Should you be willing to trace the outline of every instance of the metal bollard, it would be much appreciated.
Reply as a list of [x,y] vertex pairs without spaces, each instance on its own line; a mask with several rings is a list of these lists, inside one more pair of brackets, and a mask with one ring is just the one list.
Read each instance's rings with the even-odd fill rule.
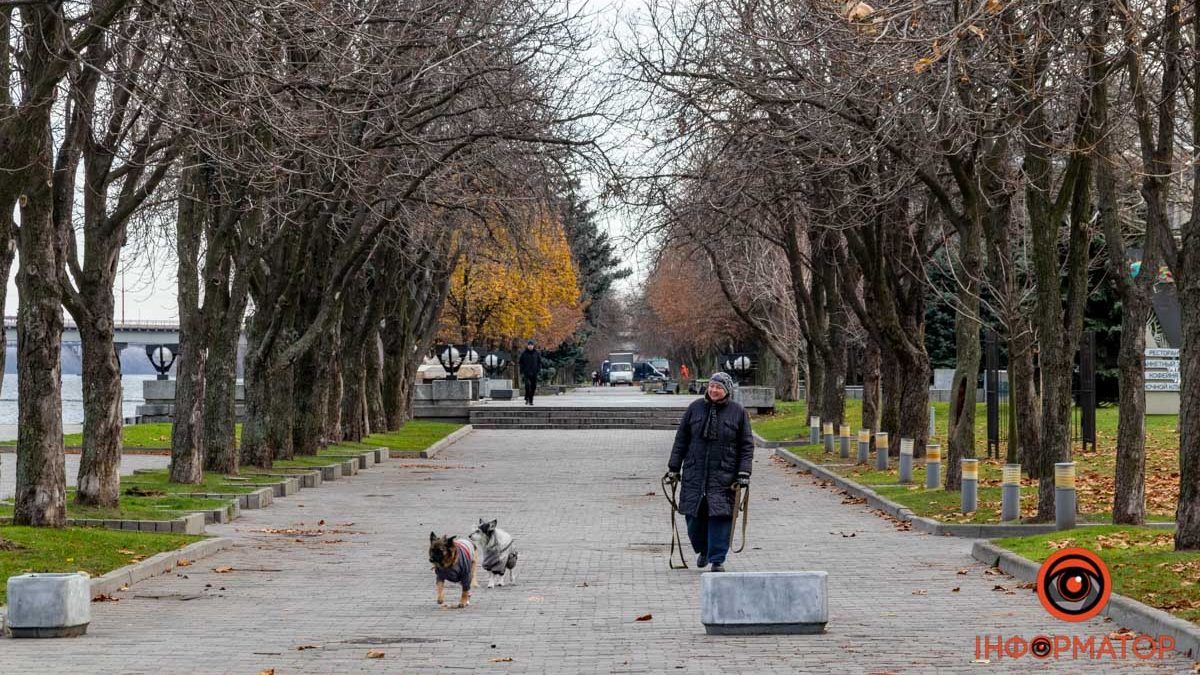
[[961,462],[961,511],[964,513],[971,513],[977,510],[978,459],[973,459],[963,458]]
[[1002,498],[1001,521],[1007,522],[1020,519],[1020,488],[1021,464],[1005,464],[1002,469]]
[[870,443],[871,430],[867,429],[860,429],[858,436],[858,455],[857,459],[858,463],[865,464],[869,463]]
[[1076,523],[1075,462],[1055,463],[1055,521],[1058,529],[1072,529]]
[[928,444],[926,448],[926,460],[925,464],[926,472],[925,485],[926,489],[937,489],[940,485],[940,470],[941,460],[940,445],[936,444]]
[[810,444],[814,445],[820,443],[820,418],[815,416],[810,418]]
[[824,447],[825,453],[832,453],[834,448],[834,429],[833,424],[828,422],[823,424],[822,429],[824,440]]
[[906,438],[902,438],[899,459],[899,483],[906,484],[912,483],[913,446],[914,442],[913,439]]
[[876,469],[882,471],[886,471],[888,467],[888,432],[880,432],[876,434]]
[[850,443],[850,427],[847,425],[841,425],[840,430],[840,457],[844,459],[848,459],[850,455],[849,451]]
[[929,410],[929,423],[928,434],[930,438],[934,437],[936,434],[936,417],[934,405],[930,405]]

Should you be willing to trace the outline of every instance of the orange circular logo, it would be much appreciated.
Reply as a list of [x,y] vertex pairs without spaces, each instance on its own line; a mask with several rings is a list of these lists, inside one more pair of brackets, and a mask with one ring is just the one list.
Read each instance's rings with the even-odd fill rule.
[[1040,602],[1050,614],[1064,621],[1079,622],[1095,617],[1106,606],[1111,594],[1111,579],[1107,567],[1097,554],[1084,548],[1067,548],[1054,553],[1044,562],[1039,570],[1036,587]]

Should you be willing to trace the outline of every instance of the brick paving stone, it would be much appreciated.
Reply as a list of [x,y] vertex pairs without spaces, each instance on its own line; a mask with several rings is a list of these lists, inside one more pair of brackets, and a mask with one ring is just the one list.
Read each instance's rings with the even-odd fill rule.
[[[898,531],[893,525],[758,451],[753,482],[750,548],[728,559],[730,570],[828,570],[830,617],[827,633],[816,636],[708,637],[699,622],[698,571],[667,569],[668,511],[659,488],[672,433],[647,431],[477,431],[432,460],[393,460],[351,478],[306,491],[209,531],[238,538],[235,548],[117,594],[121,601],[93,604],[93,622],[86,638],[56,641],[0,640],[0,673],[256,673],[272,667],[276,673],[552,672],[561,673],[923,673],[1191,671],[1191,660],[1180,657],[1149,664],[993,659],[989,665],[973,664],[976,635],[1106,635],[1117,627],[1102,620],[1070,625],[1049,617],[1030,590],[995,591],[995,585],[1018,586],[1013,578],[990,576],[969,557],[970,540]],[[475,590],[471,608],[438,609],[427,557],[428,532],[466,534],[480,517],[495,518],[514,535],[521,554],[517,587]],[[383,659],[367,659],[370,649],[385,652]],[[634,621],[651,612],[651,622]]]

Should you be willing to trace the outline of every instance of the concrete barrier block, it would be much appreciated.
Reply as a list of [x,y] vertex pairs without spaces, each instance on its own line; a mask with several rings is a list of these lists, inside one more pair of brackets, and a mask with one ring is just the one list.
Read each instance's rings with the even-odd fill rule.
[[205,533],[205,515],[202,513],[194,513],[185,516],[181,519],[182,523],[182,533],[192,535],[201,535]]
[[39,638],[83,636],[90,621],[90,607],[91,603],[90,580],[86,575],[75,573],[33,573],[10,577],[7,582],[7,608],[6,625],[13,638]]
[[340,463],[318,467],[323,481],[332,481],[337,480],[342,476]]
[[827,573],[823,571],[798,571],[794,572],[707,573],[701,575],[701,619],[708,634],[806,634],[823,632],[828,619]]
[[345,460],[341,462],[342,468],[342,474],[346,476],[352,476],[358,473],[358,459],[351,459],[349,460]]

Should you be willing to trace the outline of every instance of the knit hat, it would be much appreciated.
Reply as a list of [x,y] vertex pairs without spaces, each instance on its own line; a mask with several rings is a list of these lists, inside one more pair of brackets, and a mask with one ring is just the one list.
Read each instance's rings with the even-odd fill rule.
[[716,383],[724,389],[727,396],[733,396],[735,384],[732,377],[728,374],[722,371],[713,374],[709,379],[709,383]]

